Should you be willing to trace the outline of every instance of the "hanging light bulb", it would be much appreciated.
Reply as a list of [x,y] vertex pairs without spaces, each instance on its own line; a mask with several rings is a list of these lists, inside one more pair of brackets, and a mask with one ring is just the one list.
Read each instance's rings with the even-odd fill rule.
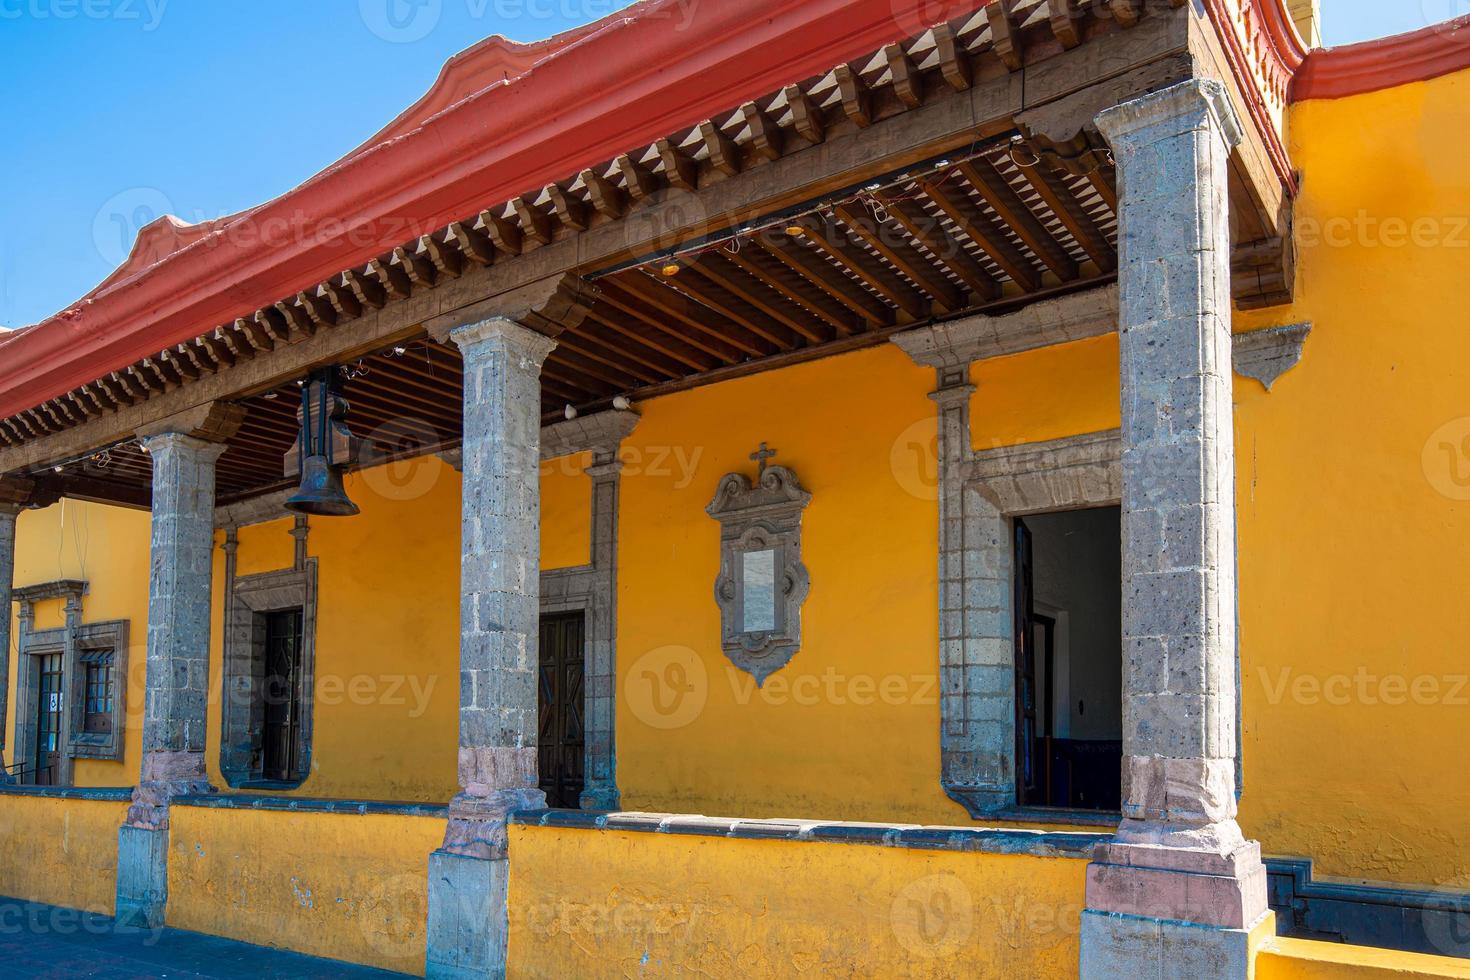
[[661,266],[660,273],[666,278],[671,278],[677,276],[682,269],[682,265],[676,260],[671,259]]

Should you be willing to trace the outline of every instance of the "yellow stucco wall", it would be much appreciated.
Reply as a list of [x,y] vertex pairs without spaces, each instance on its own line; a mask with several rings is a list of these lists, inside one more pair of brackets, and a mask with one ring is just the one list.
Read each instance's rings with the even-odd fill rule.
[[168,926],[421,975],[424,967],[428,855],[443,841],[444,821],[439,818],[397,815],[359,815],[174,807],[170,834]]
[[1470,963],[1460,959],[1329,943],[1273,937],[1258,951],[1255,961],[1255,980],[1422,980],[1433,978],[1470,978]]
[[[128,718],[123,761],[76,760],[73,781],[80,786],[132,786],[140,767],[148,588],[148,559],[150,519],[146,512],[67,500],[42,510],[22,512],[17,523],[14,585],[22,587],[68,579],[87,580],[90,589],[83,601],[83,622],[129,620]],[[9,686],[11,711],[5,720],[5,758],[8,765],[20,761],[14,758],[15,694],[19,660],[16,653],[19,636],[16,610],[13,606]],[[36,629],[62,626],[65,617],[61,600],[38,603]]]
[[927,851],[849,845],[745,840],[639,833],[512,827],[511,928],[508,973],[518,977],[702,977],[747,980],[796,976],[945,977],[1076,977],[1079,918],[1084,896],[1084,860]]
[[[628,443],[622,489],[619,585],[619,780],[626,808],[759,816],[790,815],[836,819],[885,819],[900,814],[936,822],[964,817],[939,791],[936,589],[937,528],[934,517],[932,372],[917,368],[896,348],[884,347],[688,392],[641,405],[642,421]],[[814,498],[803,518],[803,549],[813,585],[802,613],[803,647],[791,663],[757,691],[752,677],[732,667],[719,647],[720,624],[712,592],[719,565],[719,525],[704,512],[721,478],[731,470],[754,474],[750,455],[764,441],[780,453],[773,462],[793,468]],[[883,698],[876,686],[890,677],[893,697]]]
[[1295,307],[1236,318],[1240,328],[1309,321],[1315,325],[1302,362],[1267,395],[1257,383],[1236,379],[1245,781],[1241,822],[1271,852],[1311,856],[1321,874],[1470,888],[1470,782],[1448,754],[1463,743],[1470,719],[1470,670],[1462,627],[1470,570],[1464,559],[1470,532],[1470,332],[1465,329],[1465,278],[1470,259],[1470,72],[1351,99],[1301,103],[1292,115],[1292,153],[1304,176],[1297,212],[1299,275]]
[[126,801],[45,798],[6,794],[0,797],[0,896],[110,915],[114,912],[118,830],[126,815]]

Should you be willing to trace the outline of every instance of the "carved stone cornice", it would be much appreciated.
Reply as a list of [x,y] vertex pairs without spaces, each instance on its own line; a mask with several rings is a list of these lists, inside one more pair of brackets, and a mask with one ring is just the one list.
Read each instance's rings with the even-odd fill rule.
[[[635,430],[642,418],[635,412],[612,410],[542,427],[540,458],[545,461],[586,452],[615,454],[621,443]],[[462,471],[462,449],[456,447],[434,453],[457,471]]]
[[89,589],[89,582],[81,580],[59,580],[30,586],[14,588],[11,593],[12,601],[24,604],[31,604],[58,599],[73,599],[86,595]]
[[1114,284],[1102,288],[1032,304],[1016,312],[1000,316],[976,315],[899,334],[891,339],[917,363],[942,370],[964,367],[976,361],[1103,335],[1117,331],[1118,291]]
[[1259,381],[1269,392],[1276,381],[1300,362],[1305,343],[1312,330],[1312,323],[1305,322],[1238,334],[1234,338],[1233,361],[1235,373]]
[[547,460],[589,451],[614,451],[635,430],[641,419],[636,412],[611,410],[545,426],[541,433],[541,459]]
[[276,491],[271,493],[215,507],[214,524],[216,528],[235,528],[254,525],[294,516],[285,506],[285,501],[298,491],[294,487]]
[[455,311],[426,321],[424,327],[431,337],[441,342],[447,341],[452,332],[468,324],[499,319],[510,321],[553,339],[563,332],[579,325],[600,295],[598,287],[580,277],[570,274],[560,274],[525,285]]

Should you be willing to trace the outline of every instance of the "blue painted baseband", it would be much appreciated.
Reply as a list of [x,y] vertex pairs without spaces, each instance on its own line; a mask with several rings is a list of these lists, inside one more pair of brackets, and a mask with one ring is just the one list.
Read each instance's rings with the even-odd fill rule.
[[1421,889],[1395,884],[1378,884],[1314,880],[1311,859],[1267,858],[1269,902],[1277,914],[1278,935],[1470,959],[1470,892],[1463,889]]
[[34,786],[30,785],[0,784],[0,795],[71,799],[78,799],[117,802],[131,800],[133,793],[132,787],[109,788]]
[[356,815],[381,814],[448,818],[448,805],[341,799],[329,799],[243,794],[220,793],[178,796],[172,801],[175,806],[227,809],[271,810]]

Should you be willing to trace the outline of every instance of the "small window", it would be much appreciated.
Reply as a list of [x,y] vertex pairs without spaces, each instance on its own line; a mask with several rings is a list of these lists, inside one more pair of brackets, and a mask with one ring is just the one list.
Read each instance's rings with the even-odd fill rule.
[[113,725],[114,696],[112,678],[112,667],[110,661],[86,662],[85,684],[84,732],[91,734],[111,734]]

